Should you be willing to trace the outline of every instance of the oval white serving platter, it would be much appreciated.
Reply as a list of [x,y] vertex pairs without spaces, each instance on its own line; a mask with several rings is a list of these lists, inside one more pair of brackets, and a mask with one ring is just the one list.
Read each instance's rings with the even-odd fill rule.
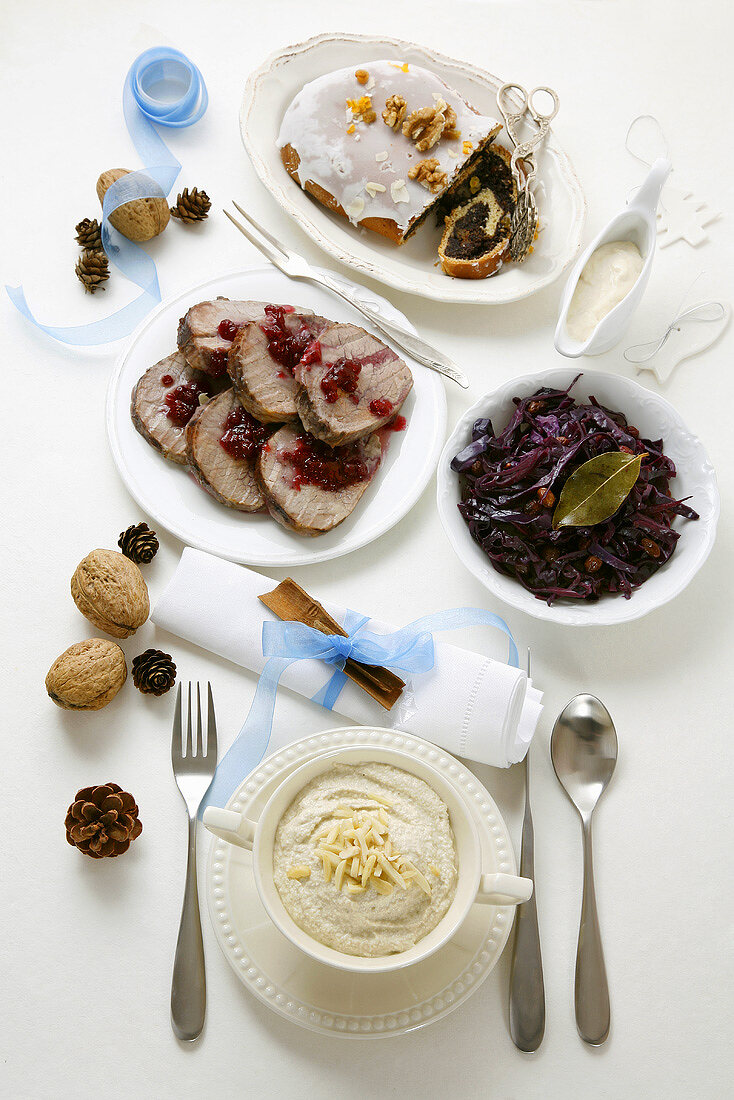
[[[192,304],[220,296],[306,306],[329,318],[365,325],[361,314],[322,288],[293,282],[270,266],[223,274],[163,302],[138,327],[118,360],[108,390],[106,416],[108,437],[114,460],[128,490],[143,510],[157,523],[186,544],[239,563],[276,567],[317,563],[345,555],[375,540],[402,519],[422,494],[434,470],[446,431],[446,396],[439,376],[406,357],[415,384],[402,409],[408,423],[405,432],[394,432],[381,467],[352,515],[333,531],[313,539],[284,529],[266,514],[245,514],[229,509],[212,499],[183,467],[170,463],[151,447],[135,429],[130,418],[130,396],[136,381],[150,366],[175,350],[178,321]],[[387,317],[415,331],[403,315],[382,298],[359,287],[359,295]]]
[[[334,259],[394,288],[435,300],[455,303],[502,304],[526,298],[554,282],[574,259],[580,249],[586,204],[578,177],[551,130],[537,157],[538,181],[535,189],[541,212],[541,232],[534,251],[522,265],[507,264],[497,276],[483,280],[450,279],[436,264],[440,229],[427,223],[404,245],[398,247],[377,234],[355,228],[347,220],[329,212],[300,188],[284,169],[276,141],[283,115],[292,98],[308,81],[333,70],[352,65],[369,69],[369,61],[387,58],[427,67],[460,92],[481,112],[497,118],[496,93],[504,81],[483,70],[424,47],[397,39],[357,34],[322,34],[275,53],[248,77],[240,113],[241,136],[257,175],[285,211]],[[512,148],[504,129],[496,140]]]
[[[470,997],[494,968],[507,942],[514,918],[513,908],[475,904],[454,937],[435,954],[412,966],[383,974],[365,975],[336,969],[307,957],[289,942],[267,916],[255,888],[251,853],[214,838],[210,845],[206,876],[209,911],[219,946],[240,982],[272,1011],[306,1029],[325,1035],[364,1039],[392,1037],[418,1029],[446,1017]],[[297,741],[267,758],[242,781],[227,806],[238,811],[254,805],[261,808],[282,780],[299,766],[332,748],[385,746],[405,750],[425,759],[464,794],[479,830],[482,850],[489,865],[507,874],[517,874],[515,857],[508,831],[491,796],[473,774],[453,757],[426,741],[395,731],[351,727],[329,731]]]
[[[582,371],[570,366],[517,376],[482,397],[460,417],[442,452],[437,473],[437,502],[440,519],[451,544],[461,562],[492,594],[511,607],[539,619],[570,626],[592,626],[613,625],[638,619],[673,599],[688,585],[708,557],[715,540],[720,504],[716,475],[701,441],[687,428],[679,413],[666,399],[628,378],[593,370]],[[593,396],[610,409],[621,411],[646,439],[663,439],[665,453],[676,463],[677,475],[670,487],[676,498],[691,498],[688,503],[700,514],[698,521],[675,520],[674,526],[681,536],[671,559],[626,599],[620,595],[607,595],[594,604],[561,599],[550,607],[527,591],[518,581],[495,570],[481,547],[474,541],[457,506],[460,501],[459,477],[450,468],[451,459],[470,441],[472,425],[478,418],[489,417],[498,433],[507,424],[514,409],[513,398],[527,396],[542,387],[565,388],[577,374],[583,374],[572,391],[578,402]]]

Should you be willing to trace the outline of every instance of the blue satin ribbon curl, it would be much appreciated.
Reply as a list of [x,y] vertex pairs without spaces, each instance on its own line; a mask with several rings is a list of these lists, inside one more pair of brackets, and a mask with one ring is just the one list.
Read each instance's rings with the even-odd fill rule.
[[[208,93],[201,72],[182,52],[168,47],[156,47],[146,51],[136,58],[127,74],[123,90],[123,109],[128,131],[145,169],[132,172],[113,183],[104,195],[101,232],[103,247],[113,265],[142,291],[138,297],[109,317],[85,325],[61,327],[42,324],[32,314],[21,286],[5,288],[13,304],[30,322],[57,341],[76,346],[92,346],[117,340],[129,334],[161,298],[155,263],[144,249],[126,238],[110,225],[109,216],[121,206],[136,199],[151,197],[166,198],[180,173],[181,165],[170,151],[153,124],[174,128],[188,127],[198,121],[207,109]],[[179,94],[157,100],[153,92],[158,84],[180,89]]]
[[363,629],[370,618],[350,610],[346,612],[344,628],[349,636],[327,635],[302,623],[264,621],[262,635],[263,654],[268,658],[262,671],[248,716],[234,742],[220,763],[202,805],[224,806],[242,781],[257,765],[265,754],[270,739],[278,684],[283,673],[294,662],[306,659],[320,659],[337,669],[327,683],[311,699],[332,710],[347,679],[343,669],[349,657],[368,665],[385,666],[412,674],[425,673],[433,668],[435,660],[433,633],[474,626],[491,626],[503,632],[509,640],[509,664],[519,668],[517,647],[508,625],[496,614],[477,608],[466,607],[452,609],[425,616],[390,634],[379,634]]

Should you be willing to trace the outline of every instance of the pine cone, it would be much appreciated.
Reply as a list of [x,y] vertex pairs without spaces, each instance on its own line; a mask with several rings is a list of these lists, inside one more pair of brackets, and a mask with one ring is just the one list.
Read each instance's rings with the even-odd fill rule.
[[136,525],[132,525],[120,534],[118,541],[122,554],[138,565],[147,564],[153,559],[159,548],[159,542],[154,531],[149,528],[146,523],[141,522]]
[[101,230],[99,224],[96,219],[91,220],[86,217],[75,226],[76,234],[75,239],[83,249],[95,250],[102,250]]
[[152,694],[159,696],[169,691],[176,681],[176,666],[170,655],[151,648],[133,659],[132,666],[132,677],[136,688],[145,694]]
[[75,273],[84,286],[85,290],[93,294],[100,289],[105,289],[101,284],[107,280],[110,276],[108,259],[104,251],[85,249],[82,253],[75,268]]
[[142,824],[138,817],[138,808],[132,795],[113,782],[98,786],[84,788],[78,791],[74,801],[68,810],[65,821],[67,842],[92,858],[114,857],[125,852],[131,843],[142,831]]
[[211,202],[206,192],[193,188],[190,193],[187,187],[177,197],[176,205],[169,210],[173,217],[188,223],[204,220],[208,215],[211,206]]

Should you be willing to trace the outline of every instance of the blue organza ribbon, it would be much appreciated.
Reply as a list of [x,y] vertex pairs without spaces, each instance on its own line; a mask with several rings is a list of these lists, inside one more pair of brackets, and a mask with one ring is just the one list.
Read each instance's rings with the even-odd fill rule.
[[[182,167],[168,148],[153,124],[175,128],[189,127],[201,118],[208,106],[208,93],[199,69],[182,53],[169,47],[156,47],[141,54],[133,63],[126,77],[123,92],[123,110],[130,137],[146,169],[130,173],[113,183],[104,195],[101,232],[103,247],[113,265],[142,291],[138,297],[109,317],[85,325],[62,327],[44,325],[32,315],[22,288],[6,286],[6,290],[15,307],[33,324],[57,341],[77,346],[92,346],[117,340],[129,334],[161,298],[155,263],[144,249],[126,238],[111,226],[109,218],[118,208],[133,200],[151,197],[164,198],[168,195]],[[166,89],[169,93],[163,98],[157,98],[156,89]]]
[[263,622],[262,641],[263,655],[268,658],[262,671],[248,716],[234,742],[220,763],[202,806],[211,805],[224,806],[247,774],[253,770],[265,754],[270,739],[278,684],[283,673],[292,664],[301,660],[319,658],[336,669],[325,686],[313,696],[311,700],[329,709],[333,708],[347,680],[343,670],[348,657],[367,665],[385,666],[411,674],[426,673],[435,666],[434,633],[475,626],[491,626],[503,632],[509,640],[509,663],[518,668],[518,651],[510,629],[499,616],[481,609],[468,607],[452,609],[425,616],[390,634],[378,634],[364,629],[370,618],[350,610],[345,615],[344,628],[349,636],[329,635],[301,623],[267,621]]

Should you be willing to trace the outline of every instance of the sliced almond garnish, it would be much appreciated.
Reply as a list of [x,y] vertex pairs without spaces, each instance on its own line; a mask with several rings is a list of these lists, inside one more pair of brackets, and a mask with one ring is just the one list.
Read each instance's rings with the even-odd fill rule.
[[409,203],[410,199],[404,179],[400,179],[392,182],[391,185],[391,196],[394,203]]
[[371,852],[366,861],[362,872],[361,881],[363,886],[366,886],[368,881],[370,878],[377,862],[377,856],[375,852]]
[[375,197],[376,193],[383,193],[386,191],[386,187],[384,185],[374,182],[369,181],[365,185],[365,189],[371,197]]
[[[370,797],[372,801],[378,802],[382,806],[389,808],[393,808],[394,804],[390,799],[379,795],[371,795]],[[405,181],[395,181],[400,183]]]
[[310,878],[311,870],[308,865],[302,864],[304,865],[296,865],[288,869],[287,873],[287,877],[291,879],[300,880]]
[[[322,828],[315,838],[315,853],[322,863],[325,881],[333,881],[337,891],[347,887],[350,893],[364,892],[372,882],[379,894],[388,895],[396,885],[406,890],[414,883],[430,895],[431,889],[424,875],[405,857],[397,851],[389,834],[389,818],[385,807],[393,807],[392,801],[380,795],[369,795],[370,800],[379,804],[377,809],[362,809],[340,802],[333,811],[333,819],[327,827]],[[308,877],[310,870],[305,865],[289,872],[290,877]]]
[[377,853],[378,862],[385,876],[397,885],[400,885],[402,889],[406,889],[407,886],[401,874],[393,867],[385,856],[380,852]]
[[338,865],[335,871],[334,882],[337,890],[341,890],[345,874],[346,874],[346,860],[341,860]]

